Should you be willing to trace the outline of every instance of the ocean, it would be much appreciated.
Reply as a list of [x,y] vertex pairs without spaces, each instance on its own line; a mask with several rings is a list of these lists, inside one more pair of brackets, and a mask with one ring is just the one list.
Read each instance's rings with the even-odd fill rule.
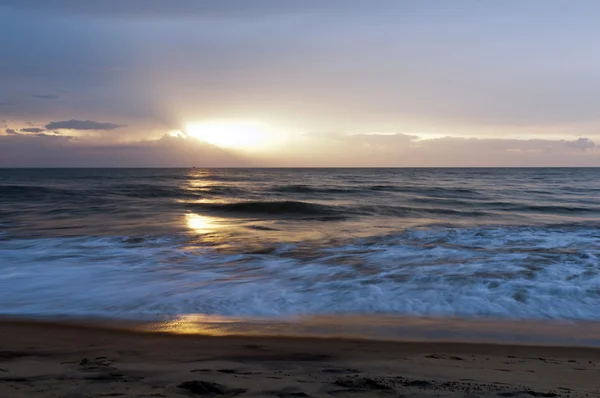
[[460,319],[600,321],[600,170],[591,168],[533,169],[0,169],[0,316],[33,316],[96,317],[136,320],[161,319],[180,316],[208,316],[250,319],[289,319],[306,316],[370,316],[431,319]]

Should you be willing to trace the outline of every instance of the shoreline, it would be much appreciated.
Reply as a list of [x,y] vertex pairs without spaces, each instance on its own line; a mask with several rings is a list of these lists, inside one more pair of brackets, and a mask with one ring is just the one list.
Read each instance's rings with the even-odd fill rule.
[[496,344],[530,346],[583,347],[600,348],[600,322],[585,321],[545,320],[444,318],[410,317],[369,315],[310,316],[291,318],[259,318],[215,316],[190,314],[170,317],[138,319],[95,317],[55,316],[39,316],[35,317],[0,315],[0,325],[6,323],[65,326],[78,328],[180,335],[291,338],[312,338],[396,342],[407,342]]
[[334,396],[374,397],[387,396],[462,396],[470,394],[478,396],[600,396],[600,383],[595,375],[600,368],[600,348],[519,345],[464,342],[399,342],[334,338],[256,336],[209,336],[101,328],[91,326],[30,321],[2,320],[0,324],[0,396],[62,396],[72,398],[94,396],[193,396],[204,388],[212,392],[213,396],[329,397]]

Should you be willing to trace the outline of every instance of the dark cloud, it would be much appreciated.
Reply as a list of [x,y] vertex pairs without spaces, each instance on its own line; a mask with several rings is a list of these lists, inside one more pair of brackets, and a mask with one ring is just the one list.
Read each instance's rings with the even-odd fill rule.
[[574,141],[565,141],[565,144],[569,147],[580,150],[584,151],[586,150],[590,150],[594,149],[596,145],[594,142],[587,138],[580,138]]
[[0,106],[9,106],[14,104],[9,102],[4,101],[0,101]]
[[367,134],[345,135],[327,134],[323,136],[309,135],[304,145],[298,145],[284,158],[277,159],[276,165],[333,167],[340,166],[403,167],[474,167],[539,166],[600,166],[600,151],[595,151],[595,143],[587,137],[572,140],[554,139],[498,139],[447,137],[428,139],[422,139],[415,135],[399,134]]
[[418,144],[424,147],[441,148],[451,151],[459,152],[466,148],[469,150],[476,149],[483,151],[505,152],[540,153],[558,153],[588,151],[595,149],[595,143],[587,138],[580,138],[572,141],[560,139],[555,140],[545,139],[491,139],[469,138],[445,137],[437,139],[419,141]]
[[122,145],[83,145],[72,137],[54,136],[42,133],[35,135],[12,135],[0,136],[0,167],[193,167],[255,166],[253,161],[237,154],[211,145],[179,137],[166,136],[157,140],[136,142]]
[[[54,134],[50,134],[46,132],[39,132],[41,133],[32,134],[33,136],[40,137],[59,137],[58,135]],[[64,137],[67,138],[72,138],[70,137]]]
[[62,129],[75,130],[99,130],[108,131],[117,129],[124,126],[112,123],[107,123],[97,122],[89,120],[76,120],[72,119],[65,121],[57,121],[48,123],[45,127],[48,130],[58,130]]
[[266,160],[241,155],[234,151],[221,148],[186,137],[165,135],[161,139],[140,141],[123,144],[97,145],[92,142],[42,131],[24,134],[14,129],[6,129],[7,135],[0,136],[0,166],[81,167],[235,167],[258,166],[315,166],[330,167],[359,165],[373,167],[414,167],[428,166],[447,167],[516,166],[600,166],[600,151],[595,151],[595,143],[586,137],[572,140],[532,139],[486,139],[447,137],[432,139],[421,139],[417,136],[404,134],[364,134],[348,135],[330,134],[321,137],[306,135],[307,145],[295,145]]
[[32,133],[41,133],[46,131],[45,129],[39,128],[29,127],[31,128],[26,128],[20,129],[21,132]]
[[[33,136],[42,137],[46,136],[49,137],[53,137],[60,136],[59,132],[53,131],[48,131],[42,128],[30,127],[25,128],[15,129],[8,129],[10,128],[5,129],[5,134],[13,136],[27,136],[31,137]],[[1,124],[0,127],[6,127],[7,124],[3,126]],[[67,135],[62,137],[68,137]]]
[[61,98],[57,95],[54,95],[38,94],[36,95],[32,95],[33,98],[41,99],[45,99],[50,100]]

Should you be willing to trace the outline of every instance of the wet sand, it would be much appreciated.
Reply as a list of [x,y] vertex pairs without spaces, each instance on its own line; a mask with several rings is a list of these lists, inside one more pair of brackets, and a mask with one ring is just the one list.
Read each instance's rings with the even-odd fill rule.
[[125,331],[60,324],[2,321],[0,325],[0,397],[174,397],[207,396],[290,397],[339,397],[457,396],[546,397],[559,396],[582,397],[600,396],[600,350],[586,347],[552,347],[494,344],[394,342],[363,340],[234,336],[218,337]]

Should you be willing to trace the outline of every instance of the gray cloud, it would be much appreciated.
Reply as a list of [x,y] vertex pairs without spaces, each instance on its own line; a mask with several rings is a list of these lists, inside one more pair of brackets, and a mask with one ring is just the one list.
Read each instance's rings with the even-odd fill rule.
[[61,98],[57,95],[43,94],[38,94],[36,95],[32,95],[33,98],[51,100]]
[[588,150],[594,149],[596,145],[594,142],[587,138],[580,138],[574,141],[565,141],[565,144],[569,147],[583,151]]
[[572,141],[560,139],[555,140],[545,139],[490,139],[468,138],[445,137],[437,139],[419,141],[417,144],[425,148],[432,148],[441,149],[449,151],[462,152],[466,147],[468,150],[477,149],[483,151],[487,151],[500,153],[504,152],[541,153],[545,153],[550,154],[554,153],[577,152],[592,151],[595,147],[595,143],[587,138],[580,138]]
[[415,135],[401,134],[382,135],[376,134],[359,134],[351,135],[329,134],[324,136],[306,135],[304,145],[299,143],[282,150],[269,158],[244,156],[234,151],[217,147],[194,139],[165,135],[161,139],[132,142],[127,144],[97,145],[90,141],[40,132],[21,134],[16,129],[6,129],[7,135],[0,136],[0,166],[87,167],[224,167],[269,166],[311,166],[334,167],[344,166],[397,167],[419,167],[426,166],[449,167],[514,166],[600,166],[600,151],[595,150],[595,143],[587,138],[569,140],[533,139],[529,140],[509,139],[487,139],[448,137],[432,139],[420,139]]
[[0,106],[9,106],[14,104],[9,102],[4,101],[0,101]]
[[193,167],[255,166],[255,162],[236,153],[196,141],[192,141],[182,138],[166,136],[157,140],[136,142],[124,145],[83,145],[72,137],[54,136],[41,133],[36,135],[12,135],[0,136],[0,167]]
[[449,137],[430,139],[421,139],[415,135],[399,134],[384,135],[374,134],[338,135],[328,134],[322,137],[311,134],[303,144],[298,144],[283,157],[275,159],[273,165],[304,166],[319,166],[328,167],[361,165],[375,167],[414,167],[433,166],[437,167],[534,166],[600,166],[600,151],[595,151],[595,143],[587,137],[571,140],[555,139],[496,139]]
[[39,128],[29,127],[31,128],[26,128],[20,129],[20,131],[28,133],[41,133],[46,131],[45,129]]
[[65,121],[57,121],[48,123],[45,128],[49,130],[58,130],[62,129],[75,130],[99,130],[108,131],[117,129],[124,126],[112,123],[107,123],[97,122],[89,120],[76,120],[72,119]]
[[[32,134],[33,136],[40,137],[61,137],[58,135],[54,134],[50,134],[46,132],[42,132],[40,133]],[[63,138],[71,138],[73,137],[63,136]]]
[[553,140],[549,139],[505,139],[483,138],[465,138],[448,136],[440,138],[430,139],[422,139],[417,135],[413,135],[397,133],[398,134],[365,134],[337,135],[336,140],[341,142],[352,143],[358,147],[365,147],[378,148],[384,150],[396,150],[413,146],[419,146],[423,147],[434,146],[444,146],[448,148],[467,147],[471,147],[477,145],[494,150],[502,151],[513,150],[535,150],[542,151],[565,150],[576,150],[580,151],[593,150],[596,144],[588,138],[579,138],[571,141],[562,139]]

